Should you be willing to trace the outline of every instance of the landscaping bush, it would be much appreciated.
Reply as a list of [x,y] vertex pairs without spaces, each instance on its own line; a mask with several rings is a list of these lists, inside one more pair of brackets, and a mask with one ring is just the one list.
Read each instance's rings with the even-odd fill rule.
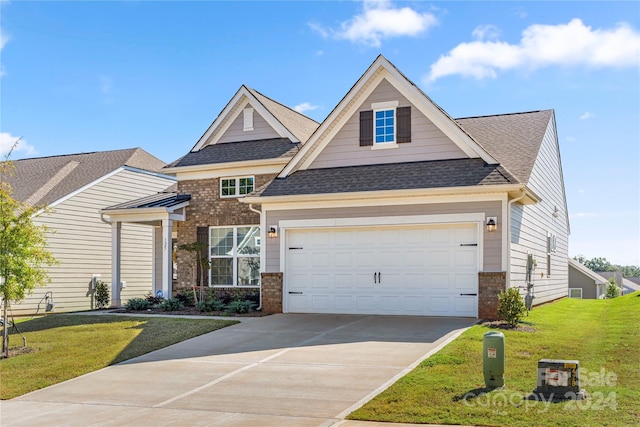
[[151,306],[156,306],[160,304],[164,301],[164,298],[160,296],[157,296],[151,293],[146,296],[146,300],[148,301]]
[[605,298],[609,299],[614,298],[620,296],[620,289],[616,283],[614,278],[610,278],[609,283],[608,282],[605,293]]
[[194,294],[192,290],[181,290],[176,294],[175,298],[182,302],[185,306],[191,306],[189,307],[195,306],[195,299]]
[[513,287],[506,290],[506,292],[502,291],[499,295],[498,317],[502,320],[506,321],[510,326],[515,327],[522,319],[526,312],[526,306],[522,297],[518,289]]
[[178,311],[184,309],[184,305],[183,302],[176,298],[168,298],[170,299],[166,299],[159,304],[158,307],[165,311]]
[[225,305],[222,301],[215,299],[211,299],[213,300],[206,301],[202,301],[197,304],[197,308],[202,312],[210,312],[221,311],[225,309]]
[[257,305],[254,302],[247,300],[236,301],[233,301],[226,306],[227,310],[232,313],[236,313],[240,314],[247,313],[254,310]]
[[147,299],[143,298],[132,298],[134,299],[130,299],[125,305],[126,310],[140,311],[147,310],[153,307],[152,306],[152,305]]
[[95,283],[95,307],[98,309],[102,309],[107,307],[110,303],[110,299],[109,286],[104,282],[98,279]]

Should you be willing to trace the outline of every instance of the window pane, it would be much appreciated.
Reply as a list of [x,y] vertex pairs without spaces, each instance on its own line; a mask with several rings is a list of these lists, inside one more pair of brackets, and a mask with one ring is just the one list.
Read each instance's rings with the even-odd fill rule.
[[376,119],[380,119],[384,118],[384,111],[377,111],[375,115]]
[[237,227],[237,242],[238,254],[247,255],[260,255],[260,247],[259,243],[260,235],[260,227]]
[[211,256],[233,256],[233,228],[212,228],[210,232],[210,240]]
[[240,178],[239,193],[239,194],[244,195],[248,194],[252,192],[254,187],[254,181],[253,177],[250,177],[246,178]]
[[253,285],[258,286],[260,283],[260,257],[239,257],[237,261],[238,275],[238,286],[244,286]]
[[233,258],[211,258],[211,285],[233,285]]
[[391,110],[377,111],[376,113],[375,130],[374,134],[376,143],[394,142],[395,138],[395,110]]
[[221,182],[221,195],[224,196],[232,196],[236,195],[236,180],[234,179],[222,179]]

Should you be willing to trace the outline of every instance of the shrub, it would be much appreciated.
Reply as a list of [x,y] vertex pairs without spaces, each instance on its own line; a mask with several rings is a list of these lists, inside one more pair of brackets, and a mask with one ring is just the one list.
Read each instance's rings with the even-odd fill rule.
[[221,311],[225,309],[225,305],[223,302],[216,299],[211,300],[207,301],[202,301],[197,304],[197,308],[202,312],[208,312]]
[[499,295],[498,317],[506,322],[513,327],[517,326],[524,316],[526,312],[526,306],[520,293],[516,287],[508,288],[506,292],[502,291]]
[[616,283],[614,278],[610,278],[609,283],[608,282],[605,293],[605,298],[609,299],[614,298],[620,296],[620,289]]
[[182,302],[185,306],[194,306],[195,304],[195,299],[193,291],[189,290],[181,290],[176,294],[175,298]]
[[170,299],[166,299],[159,304],[158,307],[165,311],[178,311],[184,309],[184,304],[179,299],[175,298],[168,298]]
[[125,308],[128,310],[140,311],[150,309],[152,306],[150,302],[147,299],[143,298],[132,298],[134,299],[130,299],[125,305]]
[[110,303],[110,299],[109,286],[104,282],[98,279],[95,283],[95,308],[100,309],[107,307]]
[[257,305],[253,302],[248,300],[244,300],[240,301],[236,300],[237,301],[233,301],[227,305],[227,310],[232,313],[239,313],[237,314],[247,313],[254,310]]
[[151,306],[156,306],[160,304],[164,301],[164,298],[163,297],[154,295],[150,293],[146,296],[146,300],[148,301]]

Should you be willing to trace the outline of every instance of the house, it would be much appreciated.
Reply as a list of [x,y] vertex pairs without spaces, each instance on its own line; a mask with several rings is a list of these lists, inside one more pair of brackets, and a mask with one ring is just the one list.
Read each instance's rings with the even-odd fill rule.
[[94,307],[94,286],[96,279],[112,284],[111,294],[123,298],[114,304],[119,305],[131,298],[144,296],[152,290],[153,264],[153,228],[144,225],[126,224],[118,227],[121,245],[122,259],[113,264],[121,266],[122,281],[112,282],[112,254],[113,226],[100,212],[101,208],[126,202],[132,198],[150,196],[162,191],[175,184],[175,178],[159,173],[165,163],[140,148],[35,158],[14,161],[15,170],[8,180],[13,189],[15,198],[32,206],[49,208],[40,212],[33,218],[36,224],[48,227],[51,233],[47,233],[47,247],[60,263],[47,269],[51,280],[45,287],[38,288],[21,303],[11,306],[15,315],[28,315],[45,312],[47,304],[52,304],[56,312],[88,310]]
[[[178,224],[178,240],[208,242],[212,267],[208,281],[214,289],[260,288],[263,310],[270,312],[331,313],[496,317],[498,292],[512,286],[524,288],[528,279],[533,285],[536,305],[566,296],[568,279],[567,253],[568,217],[554,112],[549,110],[453,119],[383,56],[379,56],[320,125],[245,87],[241,88],[190,152],[164,170],[177,176],[179,193],[192,195],[185,222]],[[179,283],[186,287],[188,275],[179,256]]]
[[595,273],[604,279],[607,284],[612,278],[620,289],[620,294],[626,294],[634,292],[640,290],[640,286],[633,281],[629,278],[625,278],[621,271],[605,272],[601,272],[599,271]]
[[568,278],[569,284],[568,296],[572,298],[591,299],[600,299],[604,297],[608,280],[588,268],[579,262],[571,258],[568,258],[569,274]]

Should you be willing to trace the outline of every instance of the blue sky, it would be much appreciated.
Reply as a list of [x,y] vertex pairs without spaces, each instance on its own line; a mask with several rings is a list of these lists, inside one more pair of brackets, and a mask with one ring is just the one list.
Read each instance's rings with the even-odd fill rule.
[[241,2],[25,2],[0,0],[0,150],[3,154],[18,137],[23,137],[12,158],[19,158],[140,147],[169,163],[189,151],[242,83],[321,122],[379,54],[383,54],[454,118],[555,108],[571,224],[570,255],[603,256],[613,263],[640,265],[640,10],[639,2],[388,2],[335,1]]

